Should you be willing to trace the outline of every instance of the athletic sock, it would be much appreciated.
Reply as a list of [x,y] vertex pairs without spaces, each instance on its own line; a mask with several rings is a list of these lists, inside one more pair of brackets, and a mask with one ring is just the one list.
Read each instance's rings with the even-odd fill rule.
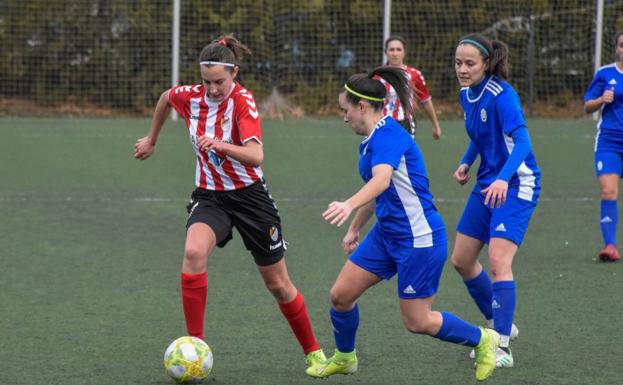
[[468,291],[481,312],[487,320],[493,319],[492,302],[492,298],[493,294],[491,281],[484,268],[479,275],[470,280],[465,280],[464,282],[467,287]]
[[340,312],[330,307],[330,314],[337,350],[343,353],[349,353],[355,351],[356,334],[359,323],[359,316],[358,305],[356,305],[352,310],[345,312]]
[[516,287],[514,281],[500,281],[493,283],[493,302],[492,300],[493,316],[495,329],[500,335],[500,347],[508,347],[509,343],[514,314],[516,299]]
[[442,318],[442,322],[441,327],[435,338],[448,342],[474,347],[479,344],[481,337],[481,332],[479,328],[468,323],[451,313],[441,312]]
[[605,245],[611,244],[616,246],[616,234],[618,219],[618,215],[617,200],[601,200],[601,212],[600,225],[603,239]]
[[299,291],[295,299],[288,303],[284,304],[279,304],[279,308],[287,320],[305,354],[320,349],[319,343],[316,340],[306,307],[304,298]]
[[194,274],[182,273],[181,278],[182,301],[188,335],[203,339],[203,324],[206,306],[207,288],[207,273]]

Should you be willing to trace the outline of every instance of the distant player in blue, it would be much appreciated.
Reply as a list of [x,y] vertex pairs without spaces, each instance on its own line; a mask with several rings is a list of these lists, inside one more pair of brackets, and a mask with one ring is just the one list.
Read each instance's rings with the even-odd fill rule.
[[[468,183],[470,167],[477,158],[481,157],[475,185],[467,200],[466,206],[457,226],[457,232],[451,261],[463,279],[469,292],[487,321],[489,327],[493,327],[501,336],[500,347],[497,351],[497,367],[512,367],[514,362],[508,341],[518,333],[513,323],[516,298],[516,289],[512,269],[513,259],[523,239],[540,193],[540,172],[532,153],[530,139],[517,93],[505,80],[508,76],[508,50],[504,42],[490,41],[479,33],[463,37],[459,42],[455,56],[455,70],[461,87],[460,102],[464,111],[465,125],[469,140],[468,147],[453,177],[462,185]],[[491,278],[487,274],[478,260],[478,254],[487,243]]]
[[[392,85],[408,114],[413,113],[409,97],[413,91],[404,69],[386,66],[377,68],[368,74],[357,74],[350,77],[344,87],[345,91],[339,95],[339,104],[344,116],[344,121],[349,124],[355,133],[364,137],[359,149],[359,173],[366,183],[358,192],[343,202],[332,202],[323,214],[324,219],[340,227],[346,222],[352,212],[357,211],[342,242],[343,251],[351,255],[344,265],[330,292],[331,303],[330,314],[337,348],[335,354],[325,362],[311,366],[305,372],[312,377],[327,377],[334,374],[350,374],[357,370],[355,342],[359,319],[358,298],[370,287],[397,274],[397,290],[404,325],[410,332],[429,335],[444,341],[474,347],[476,354],[476,379],[483,380],[490,376],[495,368],[495,352],[500,337],[494,330],[475,327],[450,313],[431,310],[447,254],[447,242],[445,226],[433,203],[422,154],[410,135],[391,116],[382,114],[386,90],[380,78]],[[377,222],[359,245],[359,232],[376,212]]]
[[601,109],[601,117],[597,124],[597,131],[594,150],[595,170],[598,178],[601,194],[600,224],[605,247],[598,254],[601,260],[607,262],[615,262],[619,260],[620,256],[616,246],[616,233],[618,221],[618,211],[617,202],[620,178],[623,173],[623,30],[615,34],[615,44],[616,62],[599,68],[591,82],[584,96],[585,105],[584,106],[585,112],[592,113]]

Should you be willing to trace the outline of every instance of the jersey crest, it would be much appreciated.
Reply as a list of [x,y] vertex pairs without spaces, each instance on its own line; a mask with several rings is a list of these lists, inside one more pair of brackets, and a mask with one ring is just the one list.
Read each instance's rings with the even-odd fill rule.
[[480,117],[482,122],[486,122],[487,120],[487,113],[485,108],[482,108],[480,112]]

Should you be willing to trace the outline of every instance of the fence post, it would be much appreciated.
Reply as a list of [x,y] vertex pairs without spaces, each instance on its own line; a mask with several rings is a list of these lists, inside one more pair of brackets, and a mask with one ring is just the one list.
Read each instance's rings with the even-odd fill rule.
[[[602,36],[603,38],[603,24],[604,0],[596,0],[596,4],[595,37],[595,45],[594,68],[595,73],[601,66]],[[593,118],[595,121],[599,119],[600,110],[593,112]]]
[[[172,37],[172,56],[171,79],[172,86],[177,86],[179,82],[180,44],[180,29],[181,7],[181,0],[174,0],[173,3]],[[171,109],[171,120],[177,120],[177,114],[175,109]]]
[[382,59],[381,63],[384,64],[387,62],[387,59],[384,48],[384,43],[391,33],[391,0],[384,0],[384,9],[383,30],[382,51],[383,51],[382,55]]
[[529,29],[529,35],[527,55],[528,57],[528,84],[529,88],[528,97],[528,113],[531,118],[534,112],[533,110],[534,100],[534,87],[535,81],[534,77],[535,73],[535,30],[534,32],[535,24],[535,19],[534,15],[530,15],[528,23]]

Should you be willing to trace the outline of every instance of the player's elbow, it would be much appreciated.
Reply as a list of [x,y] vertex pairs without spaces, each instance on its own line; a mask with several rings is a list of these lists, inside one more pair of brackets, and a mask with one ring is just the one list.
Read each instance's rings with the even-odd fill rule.
[[264,159],[264,155],[263,150],[261,146],[257,146],[259,147],[256,147],[252,154],[251,158],[252,164],[253,162],[253,167],[258,167],[262,165]]
[[263,155],[259,155],[251,158],[248,165],[252,167],[258,167],[262,165],[263,161]]

